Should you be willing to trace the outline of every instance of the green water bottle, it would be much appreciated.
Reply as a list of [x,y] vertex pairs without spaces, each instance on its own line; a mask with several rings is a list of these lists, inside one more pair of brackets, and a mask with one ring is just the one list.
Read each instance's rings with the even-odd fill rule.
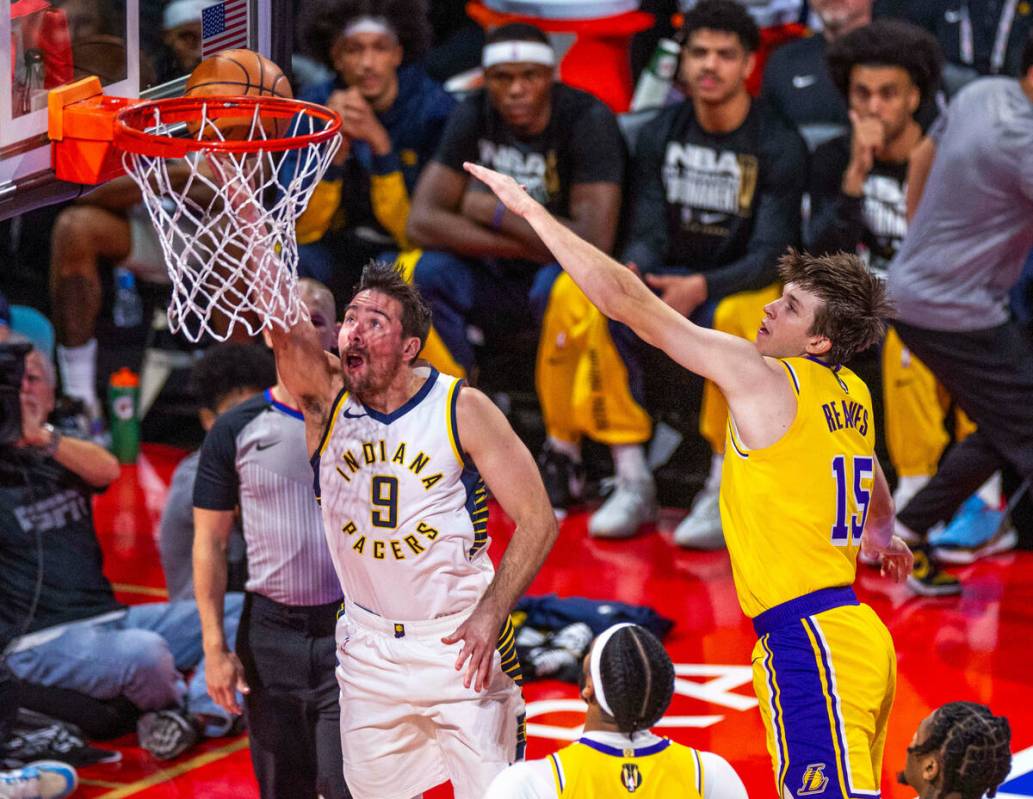
[[108,393],[110,416],[110,428],[113,453],[122,464],[132,464],[136,462],[140,444],[140,421],[137,414],[139,395],[139,376],[124,366],[111,376]]

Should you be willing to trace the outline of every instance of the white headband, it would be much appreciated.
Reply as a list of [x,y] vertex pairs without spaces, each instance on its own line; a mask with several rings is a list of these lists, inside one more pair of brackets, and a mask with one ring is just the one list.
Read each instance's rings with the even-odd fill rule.
[[342,35],[346,37],[360,33],[387,34],[397,39],[397,32],[385,17],[359,16],[348,23],[345,27]]
[[200,23],[202,19],[202,9],[210,4],[210,0],[175,0],[165,7],[163,13],[163,29],[170,30],[186,24],[195,22]]
[[552,67],[555,63],[555,54],[550,46],[541,42],[523,41],[502,41],[486,45],[483,50],[482,67],[486,69],[499,64],[508,63],[532,63]]
[[593,644],[590,657],[590,672],[592,677],[594,694],[597,701],[603,711],[609,716],[614,716],[605,697],[600,670],[600,664],[603,651],[610,638],[618,631],[623,628],[636,626],[630,623],[620,623],[608,628],[597,637]]

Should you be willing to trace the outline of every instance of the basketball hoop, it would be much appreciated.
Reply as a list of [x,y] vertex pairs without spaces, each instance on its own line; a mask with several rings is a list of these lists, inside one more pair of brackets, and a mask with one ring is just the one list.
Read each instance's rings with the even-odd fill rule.
[[253,336],[273,322],[287,329],[305,315],[297,290],[297,245],[294,225],[341,144],[339,116],[325,107],[296,100],[261,96],[188,96],[123,106],[114,117],[113,144],[122,154],[123,166],[136,182],[161,243],[173,289],[168,316],[171,329],[196,342],[206,333],[222,341],[229,338],[238,322]]

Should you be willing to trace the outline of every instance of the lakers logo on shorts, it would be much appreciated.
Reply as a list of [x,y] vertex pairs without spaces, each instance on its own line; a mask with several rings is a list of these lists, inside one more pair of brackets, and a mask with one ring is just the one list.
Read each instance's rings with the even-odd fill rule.
[[823,772],[826,767],[825,763],[810,764],[805,771],[802,780],[802,786],[796,791],[797,796],[808,796],[823,793],[828,785],[829,779]]
[[630,793],[634,793],[642,784],[642,776],[637,765],[633,763],[626,763],[622,765],[621,774],[621,781],[626,790]]

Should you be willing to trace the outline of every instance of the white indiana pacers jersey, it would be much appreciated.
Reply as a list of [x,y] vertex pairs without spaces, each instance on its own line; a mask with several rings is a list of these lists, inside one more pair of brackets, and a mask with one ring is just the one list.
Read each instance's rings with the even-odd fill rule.
[[428,377],[412,399],[389,415],[365,407],[345,390],[337,397],[324,438],[313,460],[316,494],[320,502],[330,550],[347,599],[390,620],[426,620],[472,608],[492,580],[495,571],[487,552],[487,496],[481,477],[460,451],[455,417],[461,381],[421,367]]

